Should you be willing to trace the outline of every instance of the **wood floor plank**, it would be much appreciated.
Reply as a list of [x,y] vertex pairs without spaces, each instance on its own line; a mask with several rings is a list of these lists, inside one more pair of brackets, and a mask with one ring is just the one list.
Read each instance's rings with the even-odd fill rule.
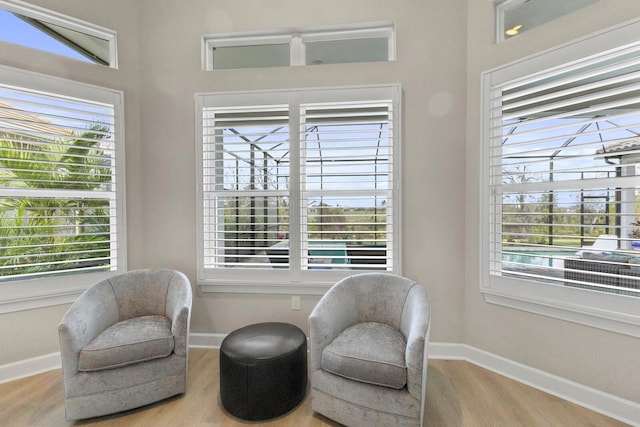
[[[67,422],[64,415],[63,388],[60,369],[0,385],[0,425],[8,427],[39,426],[54,427],[83,426],[172,427],[176,426],[205,427],[219,426],[232,427],[263,425],[267,427],[340,427],[337,423],[312,412],[309,396],[291,412],[279,418],[262,423],[246,422],[235,418],[223,411],[219,398],[218,349],[190,349],[187,393],[149,406],[115,415],[74,422]],[[538,427],[621,427],[625,424],[494,373],[464,361],[429,360],[426,412],[426,427],[512,427],[517,426]]]

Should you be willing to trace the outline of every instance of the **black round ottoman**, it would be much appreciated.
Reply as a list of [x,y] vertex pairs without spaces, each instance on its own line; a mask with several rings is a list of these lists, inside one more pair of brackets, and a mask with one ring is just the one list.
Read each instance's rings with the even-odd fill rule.
[[261,323],[243,327],[229,334],[223,341],[220,348],[220,393],[222,405],[229,413],[244,420],[257,421],[276,417],[290,411],[305,398],[307,386],[307,344],[305,334],[296,326],[284,323]]

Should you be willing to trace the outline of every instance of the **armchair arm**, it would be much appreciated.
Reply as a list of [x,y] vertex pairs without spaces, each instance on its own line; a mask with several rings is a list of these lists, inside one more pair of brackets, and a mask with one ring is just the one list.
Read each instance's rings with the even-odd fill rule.
[[78,372],[78,361],[80,350],[88,344],[99,334],[113,324],[119,321],[119,312],[114,293],[107,279],[94,285],[81,294],[71,306],[58,326],[62,366],[64,377],[68,378]]
[[342,286],[346,281],[353,280],[348,277],[335,284],[320,300],[311,313],[309,318],[310,358],[311,367],[312,371],[320,369],[320,362],[323,349],[327,345],[342,331],[356,323],[358,318],[355,301],[355,295],[350,292],[348,286]]
[[402,315],[401,329],[407,339],[407,345],[405,355],[407,367],[407,386],[408,390],[415,398],[420,399],[423,393],[423,389],[426,385],[427,355],[427,349],[430,327],[430,311],[426,292],[424,288],[421,284],[415,283],[411,288],[407,296]]
[[188,340],[190,325],[190,318],[192,303],[192,291],[190,282],[184,274],[176,271],[170,280],[167,292],[166,307],[166,316],[172,321],[171,330],[175,340],[174,352],[178,355],[182,356],[186,356],[188,351]]

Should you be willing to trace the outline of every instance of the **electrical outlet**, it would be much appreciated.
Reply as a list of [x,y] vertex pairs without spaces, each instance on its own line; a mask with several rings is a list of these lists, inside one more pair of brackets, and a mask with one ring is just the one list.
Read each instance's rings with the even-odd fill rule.
[[300,296],[292,296],[291,299],[291,309],[294,310],[300,310]]

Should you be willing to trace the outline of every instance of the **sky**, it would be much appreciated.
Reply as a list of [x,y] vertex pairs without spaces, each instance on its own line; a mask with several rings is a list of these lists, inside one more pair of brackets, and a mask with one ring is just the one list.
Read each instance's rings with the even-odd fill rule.
[[51,37],[18,18],[13,14],[5,10],[0,9],[0,41],[4,41],[34,48],[79,60],[87,62],[91,62],[85,57]]

